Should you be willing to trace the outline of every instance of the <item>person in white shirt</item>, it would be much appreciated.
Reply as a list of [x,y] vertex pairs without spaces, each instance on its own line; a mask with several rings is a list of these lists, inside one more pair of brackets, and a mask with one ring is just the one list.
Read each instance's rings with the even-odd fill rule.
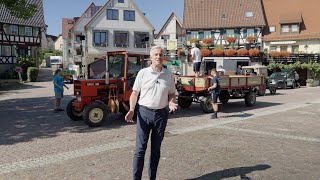
[[175,97],[176,89],[173,74],[162,66],[163,62],[163,48],[156,46],[151,48],[150,53],[150,58],[152,63],[150,66],[139,71],[135,80],[132,93],[130,97],[130,109],[124,119],[128,122],[133,122],[134,111],[137,101],[138,101],[139,106],[137,114],[136,137],[136,148],[133,161],[133,180],[141,180],[144,163],[144,159],[148,143],[149,136],[151,132],[151,153],[149,167],[149,176],[150,180],[155,180],[156,178],[157,169],[160,157],[161,144],[163,139],[168,117],[168,113],[177,110],[177,105],[175,102]]
[[224,75],[226,75],[226,71],[223,67],[223,66],[220,65],[217,69],[217,71],[219,75],[219,76]]
[[191,58],[193,61],[193,69],[195,73],[195,76],[198,77],[199,77],[200,73],[201,61],[201,53],[199,49],[200,48],[197,48],[195,43],[192,43]]

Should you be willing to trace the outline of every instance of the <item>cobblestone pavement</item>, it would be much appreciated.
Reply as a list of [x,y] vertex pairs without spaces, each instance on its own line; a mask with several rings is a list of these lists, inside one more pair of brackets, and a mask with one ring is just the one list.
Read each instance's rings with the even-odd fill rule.
[[[267,95],[263,97],[258,97],[256,107],[245,107],[242,99],[232,100],[229,104],[220,106],[219,120],[211,120],[209,114],[202,113],[199,104],[193,104],[191,108],[185,110],[181,109],[170,116],[162,149],[162,153],[158,175],[158,179],[258,179],[320,179],[320,95],[320,88],[306,88],[281,90],[274,96]],[[28,85],[26,89],[19,89],[4,92],[0,96],[0,179],[131,179],[131,167],[134,147],[135,133],[135,125],[125,123],[121,115],[113,115],[111,125],[97,128],[89,128],[82,121],[76,122],[69,120],[65,112],[55,113],[52,110],[53,87],[51,82],[39,82]],[[72,88],[65,92],[66,96],[63,100],[64,107],[72,97]],[[143,179],[147,179],[147,168],[145,168]]]

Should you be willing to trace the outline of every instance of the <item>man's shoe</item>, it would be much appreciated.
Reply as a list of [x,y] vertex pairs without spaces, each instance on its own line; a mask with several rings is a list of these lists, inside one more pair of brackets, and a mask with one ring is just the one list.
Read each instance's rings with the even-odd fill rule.
[[212,114],[211,117],[211,119],[217,119],[217,117],[218,119],[217,114]]
[[60,108],[58,109],[56,110],[58,111],[63,111],[65,110]]

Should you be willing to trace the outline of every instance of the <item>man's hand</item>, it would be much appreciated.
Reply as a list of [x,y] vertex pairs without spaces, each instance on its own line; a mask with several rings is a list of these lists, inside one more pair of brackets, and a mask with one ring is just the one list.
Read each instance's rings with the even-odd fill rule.
[[171,101],[169,103],[169,113],[174,112],[176,109],[177,111],[177,107],[179,105]]
[[128,122],[132,123],[135,121],[132,120],[134,115],[134,111],[130,110],[130,112],[129,110],[125,117],[125,120]]
[[211,91],[212,88],[210,87],[209,86],[208,91]]

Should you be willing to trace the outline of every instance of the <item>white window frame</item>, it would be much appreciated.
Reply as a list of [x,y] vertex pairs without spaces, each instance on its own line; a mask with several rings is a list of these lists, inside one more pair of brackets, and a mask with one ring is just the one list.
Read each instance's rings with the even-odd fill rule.
[[[290,25],[281,25],[281,32],[284,33],[289,33],[290,31]],[[284,31],[285,30],[287,31]]]
[[[129,36],[129,31],[114,31],[114,35],[113,39],[114,37],[113,41],[114,39],[113,45],[114,43],[114,47],[129,47],[130,43]],[[120,34],[118,33],[126,33],[127,35],[127,40],[126,44],[121,44],[123,45],[117,44],[116,44],[115,40],[116,42],[116,34]]]
[[235,33],[234,29],[227,29],[226,32],[226,36],[229,37],[235,37]]
[[254,37],[255,36],[254,29],[253,28],[249,28],[248,30],[247,28],[247,37],[252,36]]
[[211,31],[204,31],[204,38],[209,39],[207,38],[211,38]]
[[191,39],[198,39],[199,35],[199,32],[197,31],[191,31]]
[[[97,30],[99,31],[95,30],[97,31],[93,31],[93,45],[96,46],[101,46],[105,47],[108,46],[108,39],[109,39],[108,35],[108,31],[101,31]],[[95,35],[96,33],[100,33],[100,42],[101,40],[101,33],[105,33],[105,43],[96,43],[95,38],[96,38]]]
[[25,35],[28,36],[33,36],[32,27],[27,27],[26,25],[25,30]]
[[[298,24],[294,24],[292,25],[291,26],[291,32],[295,32],[299,32],[299,25]],[[294,30],[294,28],[292,27],[296,26],[295,31]]]
[[276,51],[277,50],[277,46],[270,46],[270,51]]
[[10,33],[13,35],[18,35],[19,33],[19,27],[16,25],[10,25]]
[[275,32],[276,31],[276,27],[274,26],[269,26],[269,32]]
[[245,17],[248,18],[252,18],[253,16],[253,12],[251,11],[246,11],[245,13]]

